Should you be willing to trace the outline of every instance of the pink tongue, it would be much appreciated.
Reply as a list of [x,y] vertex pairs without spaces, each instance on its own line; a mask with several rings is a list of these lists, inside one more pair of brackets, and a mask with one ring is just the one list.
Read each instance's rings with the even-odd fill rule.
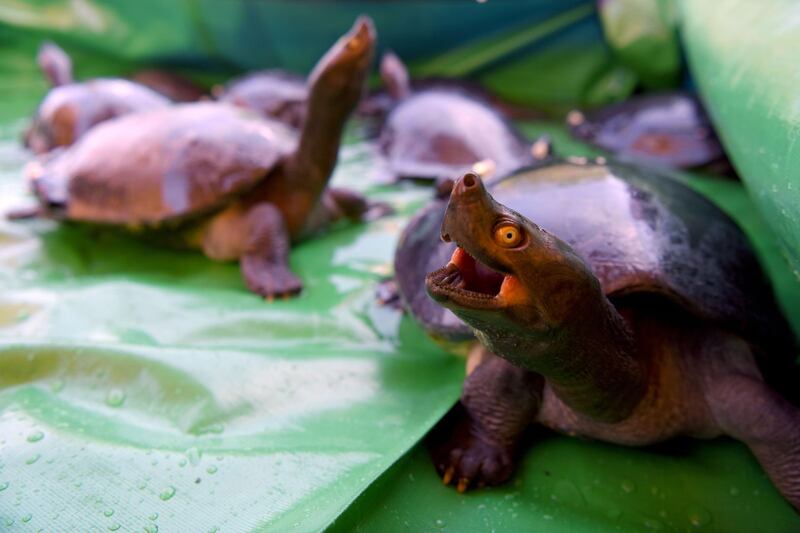
[[473,290],[487,294],[496,295],[499,291],[504,279],[503,275],[489,268],[476,260],[475,263],[475,287],[471,289]]

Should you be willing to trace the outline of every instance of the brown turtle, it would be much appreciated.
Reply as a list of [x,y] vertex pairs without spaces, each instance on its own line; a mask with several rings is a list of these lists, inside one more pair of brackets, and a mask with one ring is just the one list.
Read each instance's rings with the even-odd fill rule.
[[[475,174],[467,174],[454,185],[449,202],[434,202],[413,221],[400,243],[400,253],[424,258],[418,267],[396,260],[401,294],[429,332],[461,340],[471,331],[478,340],[459,406],[431,438],[434,461],[446,484],[455,480],[458,489],[503,483],[511,474],[523,432],[532,424],[541,424],[562,433],[632,446],[648,445],[680,435],[709,439],[725,433],[747,444],[781,493],[796,507],[800,507],[800,411],[779,392],[796,392],[794,337],[777,307],[772,292],[746,237],[731,219],[704,198],[666,173],[620,164],[576,164],[555,159],[496,181],[488,189]],[[436,313],[417,298],[422,291],[423,268],[437,268],[424,279],[425,291],[447,311]]]
[[52,87],[40,104],[30,127],[25,135],[25,145],[37,153],[44,153],[56,148],[71,145],[96,124],[129,113],[164,108],[170,105],[170,100],[145,86],[120,78],[99,78],[81,82],[73,82],[71,60],[63,50],[53,43],[44,43],[40,48],[37,58],[39,64]]
[[491,160],[498,175],[506,174],[531,161],[530,144],[505,116],[479,94],[451,83],[433,82],[413,91],[405,66],[393,53],[386,53],[381,61],[381,77],[395,105],[387,115],[381,129],[378,144],[387,161],[390,173],[396,178],[443,181],[462,174],[479,161]]
[[250,109],[265,117],[275,119],[285,123],[294,128],[299,128],[304,121],[309,90],[306,80],[295,74],[281,70],[266,70],[250,73],[235,79],[220,87],[214,88],[214,94],[219,101],[227,102],[240,107]]
[[376,40],[371,20],[363,16],[321,59],[311,75],[309,106],[306,120],[299,136],[281,123],[265,120],[244,110],[222,103],[193,103],[121,117],[92,129],[79,143],[55,157],[38,170],[32,184],[46,215],[76,221],[133,227],[169,229],[181,237],[181,243],[202,249],[208,257],[219,260],[240,260],[244,280],[252,291],[267,297],[298,293],[302,282],[288,269],[289,244],[309,235],[325,223],[343,216],[358,218],[375,213],[363,198],[349,191],[325,188],[337,159],[343,126],[361,96]]
[[689,93],[675,92],[643,95],[621,103],[615,104],[585,113],[573,111],[567,115],[567,124],[572,134],[579,139],[589,142],[616,155],[645,163],[655,164],[672,168],[687,168],[705,166],[722,160],[725,156],[722,146],[699,99]]

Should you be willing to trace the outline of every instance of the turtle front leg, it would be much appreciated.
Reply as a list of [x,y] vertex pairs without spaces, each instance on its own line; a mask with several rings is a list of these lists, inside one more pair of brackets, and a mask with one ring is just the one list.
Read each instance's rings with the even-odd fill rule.
[[466,379],[460,402],[432,433],[429,441],[434,463],[446,486],[455,481],[458,492],[464,492],[471,487],[500,484],[508,480],[514,469],[514,461],[518,445],[526,429],[534,420],[541,404],[543,379],[540,375],[515,366],[483,349],[482,361]]
[[328,199],[332,205],[335,213],[339,214],[333,218],[339,218],[344,217],[356,221],[371,221],[390,214],[394,212],[393,208],[388,204],[384,202],[372,202],[362,195],[354,191],[348,189],[331,187],[327,189],[326,194]]
[[204,253],[212,259],[225,260],[239,260],[242,274],[245,282],[250,290],[270,300],[276,297],[295,295],[302,290],[302,282],[289,268],[288,262],[291,243],[284,219],[278,208],[269,203],[259,203],[248,208],[237,204],[216,215],[207,228],[203,237],[202,246]]
[[758,378],[744,375],[731,375],[713,381],[706,392],[706,399],[714,419],[723,432],[747,444],[775,486],[794,508],[800,513],[800,410]]

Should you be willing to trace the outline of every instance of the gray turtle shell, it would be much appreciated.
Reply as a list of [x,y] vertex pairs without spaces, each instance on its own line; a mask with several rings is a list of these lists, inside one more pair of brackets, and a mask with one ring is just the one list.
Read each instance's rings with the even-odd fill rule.
[[75,145],[45,164],[40,177],[35,180],[33,187],[43,202],[61,207],[67,219],[99,223],[133,225],[154,225],[214,209],[231,197],[248,190],[263,179],[296,145],[296,135],[291,129],[275,121],[267,121],[243,110],[222,103],[194,103],[125,116],[99,125],[90,131]]
[[[772,290],[746,237],[738,226],[719,208],[672,176],[656,170],[619,164],[576,164],[553,160],[492,182],[487,186],[494,198],[570,244],[590,267],[611,299],[634,293],[662,295],[702,319],[714,321],[733,329],[756,344],[787,347],[793,343],[791,333],[775,302]],[[431,334],[450,340],[463,340],[471,337],[471,332],[457,317],[428,298],[424,288],[424,276],[446,264],[456,244],[441,242],[439,237],[446,201],[437,201],[418,214],[403,232],[395,257],[396,276],[401,297],[414,316]]]

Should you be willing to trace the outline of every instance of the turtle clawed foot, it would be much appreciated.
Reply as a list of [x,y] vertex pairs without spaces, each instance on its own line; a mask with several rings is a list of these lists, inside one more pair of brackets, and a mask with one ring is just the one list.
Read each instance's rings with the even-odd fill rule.
[[366,222],[370,222],[395,213],[394,208],[389,204],[385,202],[370,202],[361,217],[362,221]]
[[392,279],[385,280],[378,284],[375,295],[378,303],[382,306],[389,307],[394,309],[403,310],[403,305],[400,296],[396,280],[392,278]]
[[255,293],[263,297],[270,302],[276,299],[287,299],[300,293],[302,289],[302,281],[285,266],[270,264],[262,260],[244,257],[241,262],[241,266],[243,277],[249,289]]
[[433,442],[431,451],[434,463],[445,485],[453,484],[458,492],[463,493],[471,489],[502,484],[510,478],[514,470],[514,457],[513,450],[494,443],[482,436],[469,419],[465,412],[466,420],[461,421],[448,436],[438,442]]

